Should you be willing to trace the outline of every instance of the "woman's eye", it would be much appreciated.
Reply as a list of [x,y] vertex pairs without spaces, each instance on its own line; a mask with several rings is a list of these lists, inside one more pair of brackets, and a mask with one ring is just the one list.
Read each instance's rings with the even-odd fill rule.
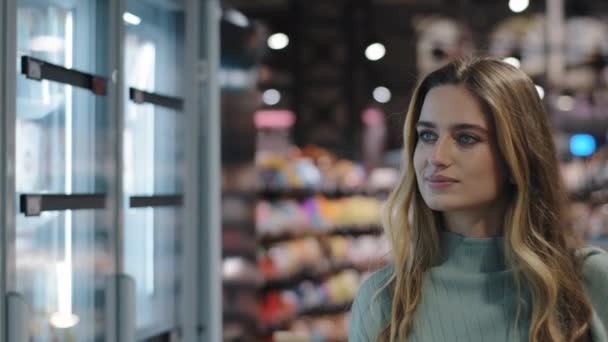
[[458,142],[463,145],[470,145],[475,143],[479,141],[476,137],[467,134],[463,134],[458,137]]
[[421,131],[423,132],[419,132],[419,139],[424,142],[428,142],[436,140],[436,136],[433,132],[427,131]]

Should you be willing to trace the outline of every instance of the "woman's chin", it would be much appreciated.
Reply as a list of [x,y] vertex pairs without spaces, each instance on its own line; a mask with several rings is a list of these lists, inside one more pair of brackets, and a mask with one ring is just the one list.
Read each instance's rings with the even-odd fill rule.
[[459,201],[450,200],[444,199],[435,199],[426,201],[427,206],[434,211],[438,211],[445,212],[461,210],[465,209],[469,206],[463,203],[458,203]]

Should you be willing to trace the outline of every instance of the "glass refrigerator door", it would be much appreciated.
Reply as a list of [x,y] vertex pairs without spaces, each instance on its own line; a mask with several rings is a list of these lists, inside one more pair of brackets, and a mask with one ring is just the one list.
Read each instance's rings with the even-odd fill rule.
[[16,191],[21,203],[17,205],[15,247],[14,290],[22,294],[30,311],[29,341],[104,341],[105,288],[108,275],[115,271],[113,255],[110,246],[110,229],[111,215],[105,207],[108,177],[105,172],[112,161],[107,136],[109,125],[107,98],[105,94],[106,80],[93,75],[104,75],[105,69],[103,57],[106,53],[107,8],[105,1],[83,0],[17,0],[17,56],[16,166]]
[[125,68],[126,95],[124,120],[123,181],[125,196],[124,249],[123,264],[125,272],[136,280],[136,337],[138,341],[170,333],[177,325],[177,306],[181,292],[178,283],[180,266],[179,243],[181,227],[182,160],[183,150],[181,83],[183,59],[183,11],[169,7],[164,7],[162,1],[134,1],[127,1],[127,12],[124,17],[125,26]]

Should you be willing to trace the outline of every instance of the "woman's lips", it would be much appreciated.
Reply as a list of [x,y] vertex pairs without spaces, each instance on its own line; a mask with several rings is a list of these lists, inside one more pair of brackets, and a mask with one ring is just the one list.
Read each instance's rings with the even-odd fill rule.
[[457,181],[453,179],[446,177],[438,176],[434,176],[436,177],[429,177],[425,179],[429,187],[433,189],[444,189],[449,187],[456,183],[457,183]]

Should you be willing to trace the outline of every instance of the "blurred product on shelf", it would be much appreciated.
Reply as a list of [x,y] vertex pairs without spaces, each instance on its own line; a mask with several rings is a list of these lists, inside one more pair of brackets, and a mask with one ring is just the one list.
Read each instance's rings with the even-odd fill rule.
[[242,287],[249,286],[256,289],[262,283],[263,279],[256,265],[249,260],[238,257],[226,257],[223,261],[223,281],[225,286],[230,287]]
[[302,149],[291,147],[288,153],[266,152],[258,151],[256,158],[259,186],[256,210],[256,234],[259,245],[257,263],[264,283],[260,287],[260,335],[275,341],[346,341],[347,316],[355,294],[364,279],[370,272],[389,263],[389,246],[381,227],[382,204],[398,177],[398,170],[391,168],[375,168],[367,172],[362,165],[348,160],[340,159],[320,147],[308,146]]
[[384,265],[388,261],[390,248],[388,240],[383,236],[374,236],[365,235],[357,237],[349,237],[335,236],[328,239],[331,259],[335,262],[343,263],[341,265],[354,265],[356,269],[366,270],[372,268],[376,268],[380,265]]
[[560,171],[565,184],[568,191],[578,199],[583,199],[604,188],[608,185],[608,149],[602,148],[589,157],[583,158],[574,158],[566,162],[562,162],[560,166]]
[[583,202],[573,202],[570,209],[575,230],[580,233],[585,240],[592,242],[602,242],[604,239],[604,244],[608,243],[608,204],[604,204],[599,206],[592,206]]
[[277,278],[283,275],[292,275],[302,270],[309,268],[320,268],[325,267],[324,263],[327,262],[321,248],[320,242],[313,238],[307,238],[299,240],[286,242],[273,246],[263,255],[258,257],[258,265],[264,277],[268,280]]
[[307,198],[300,202],[292,199],[279,200],[273,202],[265,200],[258,202],[256,209],[257,233],[261,236],[275,235],[287,233],[318,232],[329,232],[348,227],[352,229],[365,229],[372,225],[380,226],[381,201],[373,197],[355,196],[336,199],[330,199],[324,196],[319,195],[314,197]]
[[[323,315],[325,316],[313,317],[303,317],[293,322],[291,331],[295,332],[303,336],[307,336],[309,341],[347,341],[348,321],[349,315]],[[276,337],[275,333],[275,342],[277,341]]]
[[[384,169],[382,173],[373,177],[368,177],[362,165],[349,160],[341,159],[324,149],[314,146],[308,146],[302,149],[293,146],[286,155],[272,152],[259,151],[256,155],[256,163],[258,170],[258,181],[262,190],[284,191],[305,189],[327,193],[337,192],[352,193],[363,193],[381,190],[387,190],[397,177],[397,171],[392,169]],[[374,181],[369,183],[368,179]]]
[[245,195],[244,193],[236,196],[229,196],[226,191],[222,197],[222,220],[224,224],[233,225],[241,225],[255,221],[252,216],[253,211],[249,202],[243,199]]
[[563,178],[571,200],[569,209],[575,232],[581,235],[577,236],[587,242],[604,248],[608,248],[608,191],[606,187],[608,183],[608,150],[604,148],[597,151],[591,156],[587,158],[574,158],[561,164],[561,174]]
[[309,279],[316,280],[346,269],[365,271],[386,263],[388,256],[388,241],[382,236],[360,236],[356,237],[348,236],[319,236],[319,239],[312,237],[277,243],[266,250],[261,251],[258,260],[258,266],[266,282],[265,289],[284,288],[292,286],[300,281]]
[[349,310],[359,285],[364,277],[358,272],[354,270],[344,270],[322,281],[304,281],[294,288],[283,290],[274,290],[265,294],[261,301],[260,320],[265,332],[270,333],[287,330],[304,333],[310,336],[316,333],[318,338],[323,337],[322,340],[345,339],[344,333],[348,329],[339,329],[340,336],[335,336],[336,332],[329,329],[316,329],[318,322],[337,322],[341,326],[346,327],[345,317]]

